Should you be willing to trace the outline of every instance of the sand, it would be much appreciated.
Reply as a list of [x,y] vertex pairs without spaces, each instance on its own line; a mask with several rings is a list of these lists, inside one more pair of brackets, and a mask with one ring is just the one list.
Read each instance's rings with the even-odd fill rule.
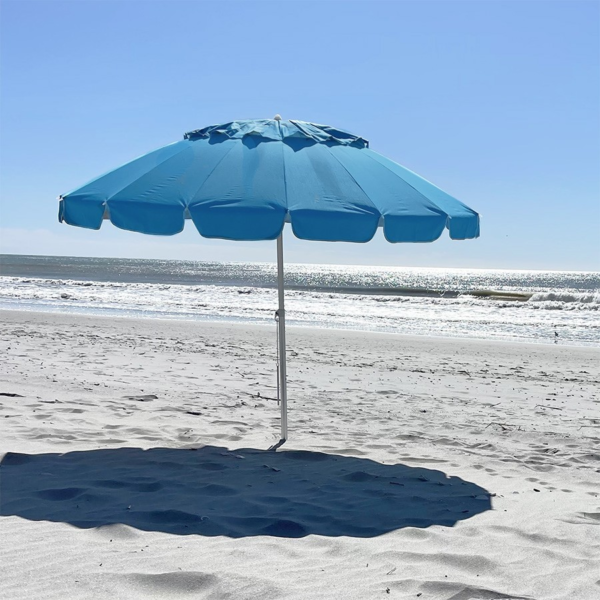
[[585,600],[600,598],[600,349],[299,329],[289,329],[290,439],[276,454],[265,450],[280,437],[276,392],[274,328],[219,323],[143,320],[3,311],[0,322],[0,599],[134,598],[335,599],[405,598],[470,600],[520,598]]

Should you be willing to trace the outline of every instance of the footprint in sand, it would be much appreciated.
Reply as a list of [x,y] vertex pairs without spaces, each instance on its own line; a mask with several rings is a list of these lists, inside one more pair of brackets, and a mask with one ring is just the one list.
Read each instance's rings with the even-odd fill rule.
[[145,395],[137,395],[123,396],[124,399],[142,402],[147,402],[155,400],[159,399],[157,398],[159,397],[153,394],[147,394]]

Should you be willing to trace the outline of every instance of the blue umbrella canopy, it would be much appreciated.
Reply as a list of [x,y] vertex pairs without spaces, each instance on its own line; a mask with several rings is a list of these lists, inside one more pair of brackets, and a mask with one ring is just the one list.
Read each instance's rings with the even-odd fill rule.
[[389,242],[432,242],[447,228],[452,239],[466,239],[479,237],[479,214],[421,177],[370,149],[367,140],[342,130],[301,121],[282,121],[278,115],[274,119],[237,121],[196,130],[185,134],[183,139],[134,160],[60,197],[59,220],[68,224],[97,230],[106,218],[119,228],[153,235],[172,235],[183,231],[185,219],[191,219],[202,237],[236,240],[277,240],[279,308],[276,313],[278,324],[278,396],[281,400],[281,440],[271,448],[275,449],[287,440],[287,392],[282,228],[287,221],[298,238],[323,241],[368,242],[380,226]]
[[447,228],[452,239],[462,240],[479,237],[479,214],[416,174],[370,149],[366,139],[342,130],[306,122],[275,119],[234,121],[185,133],[184,139],[144,155],[60,197],[59,220],[68,224],[98,230],[105,218],[119,228],[153,235],[171,235],[181,232],[186,218],[191,219],[202,237],[236,240],[272,240],[278,238],[286,221],[298,238],[323,241],[368,242],[380,225],[388,242],[432,242]]

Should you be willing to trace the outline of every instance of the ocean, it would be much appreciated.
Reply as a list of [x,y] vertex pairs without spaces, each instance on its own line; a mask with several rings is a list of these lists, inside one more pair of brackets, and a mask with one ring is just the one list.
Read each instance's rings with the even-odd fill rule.
[[[554,344],[600,346],[600,272],[535,271],[285,264],[287,325],[358,330],[416,335],[505,340]],[[166,319],[201,320],[272,324],[277,306],[276,267],[275,263],[231,263],[161,260],[0,255],[0,308],[4,309]]]

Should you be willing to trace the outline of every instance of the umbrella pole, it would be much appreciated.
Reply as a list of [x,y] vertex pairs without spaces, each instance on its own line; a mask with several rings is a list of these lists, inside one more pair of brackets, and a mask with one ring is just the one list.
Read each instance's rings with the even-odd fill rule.
[[284,295],[283,247],[283,230],[277,239],[277,268],[278,290],[279,307],[277,312],[279,321],[278,332],[279,364],[279,385],[281,396],[281,438],[277,446],[278,447],[287,441],[287,387],[286,364],[285,318]]

